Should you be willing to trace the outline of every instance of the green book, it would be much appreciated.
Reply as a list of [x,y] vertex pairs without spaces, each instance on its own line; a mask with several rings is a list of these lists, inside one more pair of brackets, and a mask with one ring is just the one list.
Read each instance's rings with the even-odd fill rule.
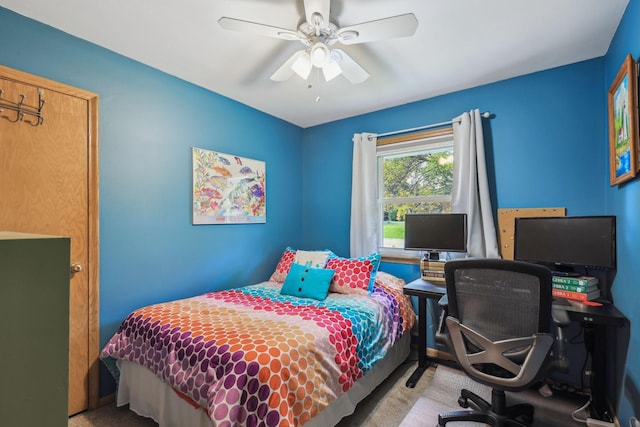
[[552,283],[552,288],[556,289],[575,292],[583,293],[587,293],[592,291],[598,288],[596,284],[585,286],[569,284],[555,283],[556,282]]
[[590,285],[598,285],[598,280],[596,277],[586,276],[573,277],[567,276],[552,276],[552,284],[559,284],[581,286],[586,287]]

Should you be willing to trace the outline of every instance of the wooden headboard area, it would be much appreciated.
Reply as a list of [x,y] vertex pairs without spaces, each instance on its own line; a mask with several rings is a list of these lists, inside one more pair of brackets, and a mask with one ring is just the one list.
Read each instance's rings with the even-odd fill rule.
[[514,256],[514,241],[515,219],[519,217],[531,217],[554,216],[566,216],[566,208],[509,208],[505,209],[498,209],[498,218],[499,236],[500,254],[503,259],[508,259],[513,260]]

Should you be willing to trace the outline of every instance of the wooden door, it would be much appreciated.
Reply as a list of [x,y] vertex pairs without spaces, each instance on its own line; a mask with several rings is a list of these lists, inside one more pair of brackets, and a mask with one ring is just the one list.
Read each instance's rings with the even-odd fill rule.
[[[98,204],[97,95],[52,81],[0,66],[0,196],[0,230],[67,236],[71,238],[71,262],[78,271],[70,274],[69,365],[69,416],[98,405]],[[44,121],[38,125],[38,116],[29,113],[37,110],[40,97],[45,101],[41,110]],[[18,112],[23,94],[22,115]],[[42,357],[47,358],[47,349],[42,349]],[[46,318],[41,327],[46,328]]]

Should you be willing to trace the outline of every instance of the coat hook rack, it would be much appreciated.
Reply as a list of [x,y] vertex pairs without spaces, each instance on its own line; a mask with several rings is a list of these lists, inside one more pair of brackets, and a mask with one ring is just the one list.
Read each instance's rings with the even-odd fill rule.
[[[43,89],[38,88],[38,107],[28,105],[24,102],[27,96],[22,93],[18,102],[14,102],[4,99],[3,98],[4,90],[0,89],[0,117],[14,123],[16,122],[23,121],[33,126],[38,126],[43,124],[44,118],[42,114],[42,110],[46,102],[43,98],[44,93]],[[16,111],[15,118],[2,114],[5,109],[11,111]],[[25,119],[25,115],[33,117],[36,119]]]

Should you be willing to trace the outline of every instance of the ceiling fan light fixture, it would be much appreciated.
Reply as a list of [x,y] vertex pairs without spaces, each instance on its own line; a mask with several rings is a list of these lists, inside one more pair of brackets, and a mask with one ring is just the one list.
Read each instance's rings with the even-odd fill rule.
[[332,58],[322,67],[323,74],[326,81],[328,82],[336,77],[342,73],[342,70],[338,63]]
[[324,66],[330,58],[330,52],[328,48],[325,44],[321,42],[317,42],[311,47],[309,55],[310,55],[311,64],[316,67],[320,68]]
[[299,76],[305,81],[309,76],[312,68],[312,63],[308,52],[302,52],[291,66],[291,69]]

